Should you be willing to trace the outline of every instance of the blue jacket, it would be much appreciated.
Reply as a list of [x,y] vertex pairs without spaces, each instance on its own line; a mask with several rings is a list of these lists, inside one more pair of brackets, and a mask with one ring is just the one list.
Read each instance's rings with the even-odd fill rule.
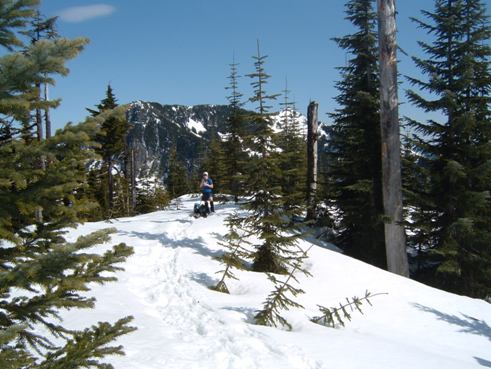
[[[205,193],[212,193],[212,188],[203,186],[201,189],[202,192]],[[212,179],[211,178],[207,178],[209,179],[205,182],[208,183],[210,185],[214,184],[213,183]]]

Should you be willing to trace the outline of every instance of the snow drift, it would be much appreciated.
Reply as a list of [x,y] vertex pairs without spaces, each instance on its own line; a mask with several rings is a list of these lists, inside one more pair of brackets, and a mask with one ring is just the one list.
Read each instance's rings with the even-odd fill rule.
[[[110,224],[104,222],[88,223],[69,233],[69,240],[101,228],[114,227],[118,230],[111,243],[124,242],[134,247],[135,253],[124,265],[125,271],[117,274],[118,282],[102,286],[94,285],[90,294],[97,298],[96,308],[88,311],[70,311],[62,314],[68,326],[82,328],[100,320],[113,321],[126,315],[134,315],[138,330],[121,338],[118,343],[125,346],[126,357],[110,357],[110,361],[117,369],[315,369],[327,368],[346,369],[424,369],[428,368],[463,369],[491,367],[491,303],[447,293],[389,273],[330,250],[325,245],[315,246],[310,250],[307,266],[313,277],[300,277],[302,289],[306,292],[297,299],[306,309],[288,311],[284,315],[294,328],[290,331],[253,325],[253,318],[273,286],[264,274],[238,270],[239,281],[228,282],[230,296],[207,289],[218,281],[221,264],[213,258],[224,252],[218,243],[227,231],[223,220],[236,209],[233,204],[218,205],[216,216],[196,219],[190,216],[195,199],[184,195],[182,209],[172,209],[134,217],[115,220]],[[345,328],[333,329],[314,324],[308,319],[319,314],[317,305],[334,306],[348,297],[363,295],[365,291],[389,293],[372,299],[373,306],[364,308],[364,315],[355,314]],[[100,245],[93,251],[102,253],[110,245]],[[303,240],[300,245],[306,249],[310,244]]]

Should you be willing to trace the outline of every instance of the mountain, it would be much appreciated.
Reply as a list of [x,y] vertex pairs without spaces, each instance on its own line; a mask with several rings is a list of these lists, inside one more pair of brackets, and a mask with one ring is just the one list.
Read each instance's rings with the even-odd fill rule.
[[189,171],[198,165],[199,156],[214,134],[224,133],[224,127],[231,108],[226,105],[197,105],[193,106],[175,105],[164,105],[153,102],[136,101],[130,104],[127,117],[131,127],[127,137],[128,144],[135,150],[135,164],[138,175],[153,175],[161,178],[166,172],[168,165],[168,159],[171,148],[175,145],[180,158],[186,165]]
[[[164,105],[154,102],[137,101],[130,104],[127,117],[131,127],[127,139],[129,146],[135,150],[135,165],[139,176],[155,176],[160,178],[166,175],[170,150],[175,144],[179,158],[186,164],[189,173],[199,165],[200,156],[214,135],[222,136],[225,132],[226,121],[231,111],[229,105],[197,105],[193,106],[177,105]],[[282,111],[271,116],[277,127],[286,112]],[[306,117],[295,111],[296,119],[305,126]],[[255,114],[252,112],[245,112],[249,114]]]
[[[393,274],[333,251],[332,245],[321,243],[313,237],[298,243],[305,250],[312,246],[304,263],[312,277],[297,275],[301,288],[306,292],[295,298],[305,309],[295,308],[280,313],[292,324],[292,331],[254,325],[254,317],[273,287],[266,274],[243,270],[233,270],[239,279],[228,281],[229,295],[209,290],[222,276],[216,272],[224,268],[215,258],[224,252],[221,242],[228,229],[223,220],[239,208],[231,204],[217,205],[215,216],[196,219],[190,216],[196,197],[182,196],[180,211],[173,207],[166,210],[112,221],[110,226],[117,229],[111,242],[94,247],[93,252],[103,254],[110,244],[124,242],[134,247],[135,254],[120,266],[126,270],[115,273],[119,281],[103,286],[93,284],[87,294],[97,298],[95,309],[65,311],[62,315],[65,327],[79,329],[99,321],[114,321],[122,316],[134,315],[132,324],[139,329],[122,337],[115,343],[123,345],[127,356],[114,356],[107,359],[117,369],[340,369],[435,369],[477,369],[490,367],[491,305],[485,301],[448,293]],[[329,328],[312,323],[309,318],[319,315],[318,304],[328,307],[339,305],[347,297],[363,295],[367,289],[373,293],[388,293],[371,298],[372,306],[362,305],[363,315],[355,311],[344,327]],[[68,240],[108,226],[107,222],[85,223],[68,233]],[[286,277],[277,275],[281,281]]]

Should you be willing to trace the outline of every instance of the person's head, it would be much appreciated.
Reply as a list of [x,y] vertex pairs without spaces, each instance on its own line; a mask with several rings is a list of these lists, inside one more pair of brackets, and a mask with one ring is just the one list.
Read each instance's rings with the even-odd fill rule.
[[204,171],[206,172],[203,172],[203,176],[201,176],[205,179],[208,179],[208,172]]

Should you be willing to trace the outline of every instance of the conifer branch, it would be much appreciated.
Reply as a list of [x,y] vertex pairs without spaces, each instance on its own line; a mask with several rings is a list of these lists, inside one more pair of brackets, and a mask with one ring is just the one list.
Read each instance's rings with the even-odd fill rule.
[[231,268],[243,269],[243,259],[247,258],[251,258],[251,253],[242,244],[250,244],[244,239],[248,235],[239,234],[236,228],[240,219],[236,213],[227,219],[226,222],[229,227],[229,232],[225,237],[227,243],[220,243],[221,247],[222,245],[230,251],[226,253],[218,259],[225,265],[225,269],[217,272],[218,273],[223,273],[221,278],[217,285],[211,288],[216,291],[229,294],[229,290],[225,282],[227,278],[230,279],[238,280]]
[[268,273],[268,278],[272,281],[275,286],[274,291],[270,293],[265,302],[262,310],[258,311],[255,317],[256,324],[275,327],[283,326],[291,331],[292,327],[285,318],[280,315],[280,310],[288,310],[291,308],[299,308],[303,309],[304,307],[287,296],[288,293],[294,297],[305,292],[302,289],[293,287],[290,283],[292,279],[298,283],[298,281],[294,274],[300,270],[306,274],[309,273],[302,269],[303,259],[307,258],[307,253],[312,246],[304,252],[302,256],[297,258],[295,264],[284,282],[279,281],[274,275]]
[[380,293],[372,294],[367,290],[362,298],[355,296],[350,299],[346,297],[346,303],[340,303],[338,307],[332,307],[328,308],[320,305],[318,305],[320,311],[323,315],[316,317],[312,318],[311,321],[317,324],[323,325],[334,328],[338,324],[344,327],[345,325],[345,320],[351,321],[351,312],[357,311],[363,315],[362,307],[364,300],[371,306],[370,298],[381,295],[386,295],[389,293]]

